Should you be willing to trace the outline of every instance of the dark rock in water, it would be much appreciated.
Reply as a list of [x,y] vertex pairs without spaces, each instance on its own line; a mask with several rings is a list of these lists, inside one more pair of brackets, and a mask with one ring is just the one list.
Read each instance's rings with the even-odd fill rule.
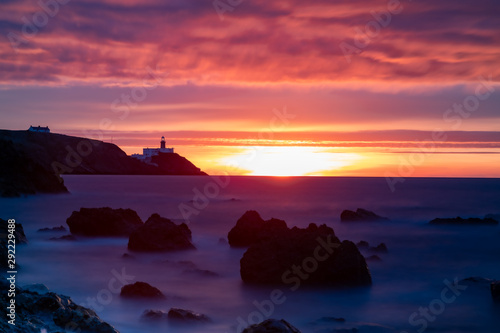
[[63,226],[57,226],[59,227],[45,228],[38,229],[38,232],[65,232],[66,230],[67,229]]
[[188,310],[181,309],[175,308],[171,308],[168,313],[168,319],[177,322],[189,323],[190,322],[196,322],[200,323],[205,322],[209,322],[211,321],[209,317],[203,314],[196,313],[192,311]]
[[[243,281],[247,283],[264,284],[287,284],[294,288],[300,285],[342,286],[371,285],[371,276],[365,260],[354,243],[347,241],[341,242],[335,235],[334,230],[325,225],[317,226],[311,223],[307,229],[300,229],[295,227],[274,235],[250,246],[240,261],[240,273]],[[298,267],[299,272],[295,272],[292,266]]]
[[[8,260],[7,260],[9,252],[9,241],[8,235],[11,234],[8,230],[9,230],[8,225],[8,220],[4,220],[0,218],[0,234],[3,234],[4,236],[0,238],[0,255],[2,259],[0,262],[0,268],[4,269],[8,267]],[[24,232],[23,226],[19,223],[15,223],[15,229],[12,235],[14,235],[15,239],[15,244],[18,245],[27,244],[28,242],[27,238]],[[11,241],[10,245],[12,245]]]
[[494,281],[496,282],[492,282],[490,286],[491,290],[491,292],[492,296],[495,301],[500,302],[500,281]]
[[477,218],[472,218],[464,219],[460,217],[455,217],[457,218],[437,218],[429,222],[429,224],[436,225],[498,225],[498,221],[495,220],[491,218],[483,218],[485,219]]
[[230,231],[228,234],[228,241],[231,246],[240,247],[247,247],[265,238],[273,237],[289,229],[288,228],[285,221],[273,218],[265,222],[256,211],[247,211],[243,216],[239,218],[235,226]]
[[257,324],[252,325],[242,331],[242,333],[300,333],[300,331],[284,320],[269,319]]
[[48,240],[57,241],[75,241],[76,239],[76,237],[72,235],[63,235],[65,236],[57,237],[53,237]]
[[371,256],[366,258],[366,261],[371,262],[381,262],[382,260],[379,256],[375,255],[373,255]]
[[362,248],[369,248],[369,243],[365,241],[361,240],[363,241],[361,241],[357,243],[356,242],[357,247],[361,249]]
[[224,238],[221,237],[220,239],[219,237],[218,244],[224,245],[228,244],[228,241]]
[[388,253],[388,249],[385,243],[381,243],[375,247],[371,247],[370,250],[370,251],[374,252],[383,253]]
[[361,208],[358,208],[355,212],[350,210],[344,210],[341,214],[341,222],[358,222],[379,221],[389,221],[389,219],[385,217],[380,216],[371,211],[366,210]]
[[[0,332],[25,333],[41,333],[43,328],[48,332],[64,332],[78,328],[82,332],[117,333],[119,332],[110,325],[102,321],[93,310],[75,304],[69,297],[53,293],[48,291],[42,292],[30,288],[26,289],[20,288],[16,288],[16,317],[15,326],[8,324],[6,320],[0,320]],[[9,304],[10,298],[8,298],[7,293],[0,294],[0,306],[5,310]],[[8,286],[5,280],[1,279],[0,286],[3,290],[7,290]]]
[[72,234],[87,236],[102,236],[106,237],[115,236],[128,236],[135,230],[143,224],[136,212],[130,209],[114,209],[107,207],[101,208],[81,208],[80,211],[74,211],[70,217],[66,221]]
[[165,320],[168,318],[167,313],[163,311],[159,310],[153,310],[149,309],[144,311],[141,317],[141,319],[146,320],[156,321]]
[[[13,233],[15,237],[15,243],[16,245],[27,244],[28,240],[24,232],[23,226],[19,223],[15,223],[15,228]],[[7,235],[9,230],[8,225],[8,220],[4,220],[0,218],[0,234],[3,234]],[[7,237],[0,237],[3,240],[7,240]]]
[[191,242],[191,232],[187,225],[184,223],[177,225],[169,219],[160,217],[158,214],[153,214],[143,225],[133,232],[131,233],[128,244],[128,249],[132,251],[169,251],[195,249],[194,245]]
[[217,277],[220,275],[215,272],[208,270],[199,269],[195,268],[191,268],[189,269],[185,269],[183,272],[183,274],[196,275],[206,277]]
[[135,259],[135,256],[131,255],[127,253],[124,253],[122,256],[123,259]]
[[493,219],[497,221],[500,221],[500,214],[488,214],[484,217],[486,218]]
[[147,283],[143,282],[136,282],[133,284],[129,284],[122,287],[121,291],[120,296],[130,298],[165,298],[162,292],[157,288],[152,286]]

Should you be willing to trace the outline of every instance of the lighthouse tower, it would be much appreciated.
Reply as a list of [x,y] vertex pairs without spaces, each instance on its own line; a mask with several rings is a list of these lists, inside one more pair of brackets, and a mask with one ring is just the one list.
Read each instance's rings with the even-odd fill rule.
[[160,147],[161,149],[165,149],[166,147],[165,138],[163,135],[161,138]]

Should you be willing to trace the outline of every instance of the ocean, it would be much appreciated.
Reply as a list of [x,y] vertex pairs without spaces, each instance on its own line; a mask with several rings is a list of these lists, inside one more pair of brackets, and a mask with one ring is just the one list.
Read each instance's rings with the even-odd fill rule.
[[[122,333],[155,332],[240,332],[244,326],[269,318],[285,319],[304,333],[309,332],[359,332],[500,332],[500,305],[493,303],[487,282],[465,283],[459,281],[471,277],[500,279],[500,228],[496,226],[432,226],[427,223],[437,217],[478,217],[500,213],[500,179],[463,179],[409,178],[392,192],[384,178],[286,177],[119,176],[65,176],[64,180],[71,194],[32,196],[0,200],[1,219],[13,219],[23,224],[29,243],[17,248],[17,261],[20,266],[17,283],[21,286],[33,283],[43,283],[51,290],[71,297],[76,302],[94,309],[100,317]],[[231,248],[222,240],[246,210],[257,210],[265,220],[272,217],[285,220],[289,226],[305,227],[310,223],[325,224],[333,228],[341,240],[366,241],[375,246],[384,242],[389,252],[378,254],[382,261],[367,262],[374,282],[370,287],[346,288],[314,288],[302,286],[293,291],[289,285],[278,287],[260,287],[243,285],[239,273],[239,262],[245,250]],[[63,225],[72,212],[83,207],[105,207],[134,209],[144,221],[153,213],[188,224],[197,250],[167,253],[133,253],[127,252],[127,238],[79,238],[75,241],[54,241],[48,239],[65,233],[39,233],[37,229]],[[141,314],[147,309],[167,311],[171,308],[182,308],[205,314],[213,320],[210,324],[176,325],[167,322],[155,323],[141,320]],[[119,297],[119,284],[144,281],[160,289],[167,297],[163,300],[130,300]],[[340,223],[340,213],[345,209],[355,210],[358,206],[388,217],[391,221],[359,223]],[[280,302],[271,302],[271,292],[277,288],[281,291]],[[123,253],[131,253],[134,258],[122,258]],[[374,254],[363,250],[365,257]]]

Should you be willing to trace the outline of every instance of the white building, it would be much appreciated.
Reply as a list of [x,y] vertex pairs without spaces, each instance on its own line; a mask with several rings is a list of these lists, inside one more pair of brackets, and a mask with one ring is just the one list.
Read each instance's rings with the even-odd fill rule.
[[166,148],[166,145],[164,136],[162,136],[160,143],[160,148],[143,148],[143,154],[132,154],[131,157],[132,157],[145,162],[150,163],[153,156],[156,156],[160,154],[158,153],[174,153],[174,148]]
[[50,133],[50,130],[48,126],[44,127],[39,126],[35,127],[34,126],[30,126],[30,129],[29,127],[28,131],[33,132]]

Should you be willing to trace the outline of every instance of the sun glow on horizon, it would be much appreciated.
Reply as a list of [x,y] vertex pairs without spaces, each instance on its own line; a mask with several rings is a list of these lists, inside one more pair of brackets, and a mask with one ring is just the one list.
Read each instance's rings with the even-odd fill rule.
[[283,177],[294,176],[320,176],[326,173],[331,173],[354,164],[362,158],[359,154],[351,153],[343,153],[329,152],[324,149],[316,147],[274,146],[257,146],[255,147],[244,147],[241,153],[234,156],[224,158],[220,161],[230,168],[236,170],[241,174],[256,176],[279,176]]

